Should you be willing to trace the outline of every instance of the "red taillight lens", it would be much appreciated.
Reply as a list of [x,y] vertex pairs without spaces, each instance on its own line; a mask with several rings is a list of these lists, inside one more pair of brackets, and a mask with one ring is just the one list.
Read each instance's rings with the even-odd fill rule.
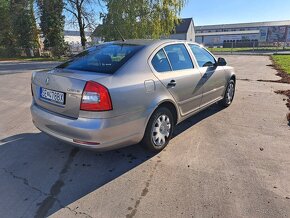
[[80,109],[86,111],[105,111],[112,110],[112,105],[111,100],[108,89],[102,85],[96,82],[90,81],[88,81],[85,86],[82,96],[82,100],[81,102]]

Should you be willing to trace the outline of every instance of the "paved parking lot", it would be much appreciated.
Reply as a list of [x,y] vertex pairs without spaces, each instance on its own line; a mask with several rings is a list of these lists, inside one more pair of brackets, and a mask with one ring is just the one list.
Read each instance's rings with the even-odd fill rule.
[[12,74],[21,73],[25,73],[38,70],[42,70],[51,68],[55,66],[57,62],[45,61],[36,62],[24,61],[1,61],[0,64],[0,75]]
[[[46,216],[59,217],[231,217],[290,217],[290,130],[285,117],[288,110],[283,101],[283,96],[275,94],[273,90],[290,89],[290,85],[275,83],[257,82],[258,79],[271,80],[276,79],[275,70],[268,66],[271,62],[267,56],[227,56],[228,62],[236,68],[238,76],[236,98],[231,107],[224,109],[214,106],[180,124],[176,129],[175,136],[167,148],[157,155],[148,152],[138,145],[110,152],[98,153],[68,146],[39,132],[32,124],[29,109],[31,99],[30,88],[30,70],[49,67],[40,63],[26,69],[24,63],[19,70],[15,61],[8,69],[0,62],[0,217],[42,217]],[[10,74],[9,69],[15,73]]]

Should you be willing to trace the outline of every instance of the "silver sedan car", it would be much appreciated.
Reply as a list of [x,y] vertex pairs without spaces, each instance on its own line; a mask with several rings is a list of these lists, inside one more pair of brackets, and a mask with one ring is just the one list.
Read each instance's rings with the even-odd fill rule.
[[33,73],[31,86],[33,98],[31,112],[34,125],[40,130],[56,138],[75,145],[93,149],[108,150],[140,143],[152,150],[161,151],[170,141],[175,125],[217,102],[226,107],[232,103],[235,91],[236,78],[233,68],[226,65],[226,61],[222,58],[217,59],[205,48],[193,42],[170,40],[128,40],[105,43],[91,48],[81,53],[70,60],[49,71]]

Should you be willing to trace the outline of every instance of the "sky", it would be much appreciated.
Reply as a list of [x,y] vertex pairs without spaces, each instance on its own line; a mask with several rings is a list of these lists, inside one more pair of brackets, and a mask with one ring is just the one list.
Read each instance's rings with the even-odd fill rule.
[[[181,12],[181,17],[184,18],[192,17],[196,26],[203,25],[225,24],[234,23],[257,22],[269,21],[290,20],[290,0],[188,0],[186,5]],[[71,26],[66,23],[66,30],[75,29],[76,28]],[[95,11],[101,11],[98,7]]]
[[203,25],[223,24],[234,23],[254,22],[271,21],[286,20],[290,20],[290,0],[188,0],[187,4],[184,8],[181,13],[182,18],[192,17],[194,21],[196,26]]

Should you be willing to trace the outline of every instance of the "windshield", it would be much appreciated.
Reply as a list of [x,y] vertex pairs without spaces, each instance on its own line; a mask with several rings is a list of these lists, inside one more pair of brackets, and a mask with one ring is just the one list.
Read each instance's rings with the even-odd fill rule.
[[73,70],[86,71],[112,74],[115,72],[135,54],[145,46],[140,45],[126,44],[103,44],[105,45],[100,45],[93,48],[87,50],[79,54],[70,60],[58,66],[57,68],[69,69]]

